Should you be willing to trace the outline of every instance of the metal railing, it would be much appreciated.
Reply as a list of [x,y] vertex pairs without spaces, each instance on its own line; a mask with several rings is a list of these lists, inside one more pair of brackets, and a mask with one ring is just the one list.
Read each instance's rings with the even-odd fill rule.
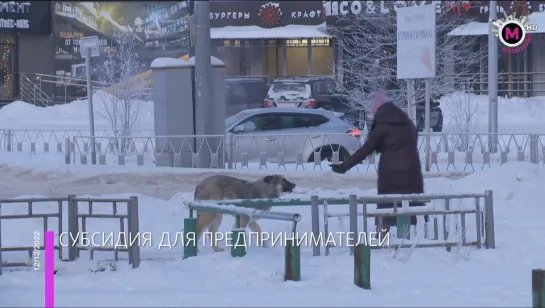
[[[359,148],[365,141],[346,134],[294,135],[287,134],[265,135],[238,135],[234,134],[205,136],[154,136],[153,131],[131,131],[129,136],[116,136],[110,131],[97,131],[95,139],[97,157],[99,165],[151,165],[172,167],[246,169],[299,170],[328,170],[328,162],[339,162]],[[537,164],[545,164],[545,134],[465,134],[429,133],[430,145],[429,161],[430,171],[473,171],[507,163],[511,161],[529,162]],[[41,154],[62,154],[66,164],[89,164],[91,152],[90,138],[85,131],[9,130],[0,130],[0,150],[36,155]],[[371,154],[366,160],[354,167],[352,172],[376,170],[381,155]],[[425,165],[425,133],[420,133],[418,146],[423,166]]]
[[[498,80],[499,84],[498,89],[498,95],[504,97],[528,97],[541,96],[545,95],[545,72],[512,72],[510,73],[498,73]],[[445,83],[449,83],[453,85],[453,90],[463,90],[466,85],[471,84],[472,92],[478,95],[488,95],[488,73],[473,73],[471,74],[459,74],[451,76],[444,76]]]
[[[362,217],[363,234],[367,236],[371,234],[369,230],[369,218],[377,218],[377,229],[382,229],[382,221],[384,217],[396,217],[398,237],[401,241],[392,245],[398,248],[417,247],[444,247],[449,251],[454,246],[475,246],[479,248],[485,247],[489,249],[495,248],[494,209],[492,190],[488,190],[483,193],[453,194],[436,195],[429,194],[361,196],[351,195],[347,198],[322,198],[317,195],[311,196],[310,200],[292,199],[279,199],[219,200],[206,202],[221,205],[232,205],[245,208],[250,211],[264,207],[270,208],[274,211],[277,207],[292,206],[310,206],[311,214],[311,232],[314,239],[324,238],[330,238],[329,218],[336,218],[349,217],[350,222],[349,226],[351,234],[359,236],[358,229],[358,217]],[[426,230],[428,226],[424,223],[424,236],[411,240],[410,236],[399,236],[404,230],[399,229],[409,225],[408,221],[401,226],[400,219],[409,216],[434,218],[433,238],[429,238]],[[313,256],[321,256],[320,241],[313,241]],[[392,204],[392,209],[376,209],[377,204]],[[406,206],[410,202],[428,203],[427,205],[414,207]],[[470,226],[470,222],[466,219],[466,215],[475,215],[474,226]],[[352,253],[358,237],[354,237],[348,244],[351,248]],[[349,212],[334,211],[348,205]],[[329,254],[330,245],[325,245],[325,255]],[[467,234],[470,229],[474,230],[474,237]],[[320,208],[323,214],[322,225],[320,221]],[[415,230],[421,225],[416,221]],[[377,248],[389,248],[382,246],[373,246]],[[344,229],[335,231],[345,233]],[[358,205],[362,210],[358,212]]]
[[[127,252],[129,264],[136,269],[140,263],[140,248],[139,244],[127,239],[132,235],[139,234],[138,201],[137,197],[131,197],[126,199],[86,198],[79,198],[73,195],[62,198],[46,198],[12,199],[0,200],[0,276],[3,267],[18,266],[31,266],[32,262],[26,261],[14,262],[6,261],[1,252],[10,252],[21,251],[28,252],[29,260],[32,260],[33,251],[37,247],[25,245],[5,247],[1,244],[6,242],[2,240],[6,233],[1,231],[2,222],[7,221],[42,218],[44,227],[34,231],[43,231],[39,236],[43,238],[48,230],[55,232],[57,239],[54,249],[58,251],[58,258],[68,261],[73,261],[80,257],[80,251],[88,251],[91,261],[94,257],[94,251],[113,251],[115,262],[119,259],[118,252]],[[123,234],[122,240],[126,240],[120,248],[116,246],[112,247],[103,242],[104,246],[97,247],[92,245],[86,245],[81,242],[82,236],[88,232],[88,219],[113,219],[119,221],[119,235]],[[105,203],[111,207],[111,214],[97,213],[96,205]],[[40,211],[39,206],[50,207],[52,203],[56,205],[53,213],[49,208],[47,212]],[[57,225],[54,229],[48,222],[49,218],[57,218]],[[68,243],[62,244],[62,234],[68,234]],[[80,210],[79,205],[87,204],[87,211]],[[126,204],[126,210],[122,214],[119,205]],[[67,247],[67,257],[63,258],[63,247]],[[63,217],[67,217],[67,228],[63,224]],[[26,213],[13,213],[20,212],[23,205],[26,209]],[[67,204],[67,213],[64,212],[63,204]],[[39,249],[43,250],[45,246],[40,243]],[[29,230],[29,238],[32,238],[32,234]]]
[[[358,234],[358,217],[362,217],[363,233],[370,234],[368,218],[376,218],[377,224],[373,230],[382,230],[384,217],[397,217],[397,238],[404,240],[395,246],[400,248],[417,247],[446,247],[449,252],[452,246],[475,246],[480,249],[483,245],[487,248],[495,248],[493,205],[493,195],[491,190],[481,194],[462,194],[440,195],[421,194],[407,195],[392,195],[357,197],[353,195],[348,198],[349,213],[344,212],[330,213],[328,204],[335,200],[322,200],[323,208],[323,218],[324,232],[328,234],[329,218],[336,218],[349,217],[349,229],[354,234]],[[414,225],[415,230],[419,229],[423,230],[423,235],[416,244],[411,240],[411,230],[408,221],[402,222],[402,217],[410,218],[408,216],[423,217],[424,224],[418,223]],[[466,217],[468,215],[475,215],[474,237],[468,237],[468,229]],[[371,209],[370,205],[378,204],[392,204],[392,209]],[[433,219],[433,235],[430,239],[428,219]],[[412,207],[408,205],[414,202],[419,202],[427,205]],[[325,246],[325,254],[329,254],[330,246]],[[470,205],[462,203],[466,200],[473,201]],[[454,200],[459,200],[462,204],[455,205]],[[453,238],[452,234],[459,235],[457,238]],[[358,211],[359,204],[362,210]],[[320,202],[315,200],[315,205]],[[454,214],[456,219],[451,219]],[[423,224],[423,228],[418,227]]]
[[[82,99],[87,97],[86,79],[82,79],[62,76],[51,75],[32,73],[20,73],[20,99],[38,106],[46,106],[58,104],[66,104],[78,99]],[[116,85],[107,84],[103,82],[91,81],[91,86],[95,94],[98,91],[115,92]],[[146,87],[142,89],[142,95],[141,100],[148,101],[152,98],[152,87]]]

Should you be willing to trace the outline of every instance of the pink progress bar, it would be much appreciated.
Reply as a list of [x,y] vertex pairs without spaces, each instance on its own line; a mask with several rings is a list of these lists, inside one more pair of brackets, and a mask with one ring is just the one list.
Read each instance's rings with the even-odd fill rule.
[[46,231],[45,234],[45,308],[54,308],[54,244],[54,231]]

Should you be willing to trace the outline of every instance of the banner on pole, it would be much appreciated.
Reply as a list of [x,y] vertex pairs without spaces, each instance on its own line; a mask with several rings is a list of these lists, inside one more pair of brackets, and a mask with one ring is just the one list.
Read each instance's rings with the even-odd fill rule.
[[436,5],[423,5],[421,6],[397,8],[397,79],[407,79],[430,78],[435,77],[436,69]]

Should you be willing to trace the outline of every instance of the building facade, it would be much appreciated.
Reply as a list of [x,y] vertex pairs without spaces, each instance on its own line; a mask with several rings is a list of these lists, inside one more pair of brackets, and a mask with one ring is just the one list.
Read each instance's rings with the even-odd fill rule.
[[326,29],[324,9],[322,1],[217,1],[211,3],[210,15],[211,19],[211,36],[213,40],[213,56],[222,59],[227,65],[227,76],[261,76],[272,78],[286,76],[331,75],[333,66],[333,49]]
[[51,60],[52,40],[51,36],[52,22],[52,3],[48,1],[6,1],[0,3],[0,101],[12,101],[19,96],[20,72],[39,72],[50,73],[53,69],[53,65]]
[[[438,59],[438,66],[445,70],[443,74],[448,77],[445,82],[458,85],[469,82],[477,93],[487,94],[487,89],[489,14],[489,1],[343,1],[324,1],[328,28],[343,28],[342,20],[352,16],[356,16],[363,19],[384,18],[394,15],[396,8],[401,7],[434,3],[438,5],[438,14],[441,18],[438,23],[446,21],[451,24],[456,24],[460,27],[453,30],[453,35],[465,37],[466,49],[470,44],[472,49],[480,51],[479,63],[471,67],[469,71],[460,74],[455,63],[449,63],[449,59]],[[545,95],[545,56],[540,52],[545,46],[545,27],[532,34],[531,42],[523,52],[514,53],[505,50],[498,40],[499,49],[498,68],[500,82],[499,89],[501,95],[516,96],[530,96]],[[517,11],[518,16],[523,15],[528,15],[531,23],[545,23],[545,1],[498,1],[497,13],[498,19]],[[342,65],[343,50],[336,50],[336,66]],[[352,35],[348,31],[345,35]],[[341,80],[344,76],[338,76]]]
[[[327,75],[331,73],[333,54],[329,41],[329,36],[326,32],[322,1],[306,1],[302,2],[284,1],[273,2],[267,1],[210,1],[210,17],[212,46],[212,55],[226,63],[226,76],[255,76],[269,79],[289,75]],[[77,80],[85,77],[84,60],[80,57],[79,46],[79,39],[85,36],[98,35],[101,46],[101,56],[92,60],[95,66],[103,62],[112,45],[112,36],[116,31],[128,29],[138,38],[136,52],[146,70],[135,78],[148,86],[152,84],[150,65],[154,58],[165,57],[188,59],[192,52],[191,36],[192,6],[190,1],[134,2],[63,2],[57,1],[54,5],[54,24],[53,29],[55,68],[55,74],[60,78]],[[57,92],[67,91],[64,87],[60,87]],[[95,70],[92,76],[98,77]]]

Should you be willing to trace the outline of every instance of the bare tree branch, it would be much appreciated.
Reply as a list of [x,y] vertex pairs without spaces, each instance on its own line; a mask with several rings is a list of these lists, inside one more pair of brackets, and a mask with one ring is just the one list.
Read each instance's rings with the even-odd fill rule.
[[[342,77],[343,82],[339,84],[339,90],[348,94],[353,103],[360,103],[368,101],[369,94],[378,91],[396,91],[388,94],[399,97],[392,97],[392,101],[406,104],[406,81],[396,79],[396,52],[397,30],[396,19],[395,14],[358,15],[338,16],[338,23],[343,26],[334,27],[332,31],[340,50],[342,51],[342,65],[337,66],[337,71]],[[478,75],[480,58],[485,54],[478,43],[479,36],[448,36],[447,34],[458,26],[470,21],[466,18],[462,20],[447,8],[448,1],[442,3],[441,13],[437,13],[437,45],[436,49],[437,73],[432,82],[432,96],[439,97],[460,89],[456,85],[458,80],[475,80]],[[424,101],[424,80],[415,80],[415,100]]]
[[478,121],[478,105],[476,102],[472,102],[470,90],[472,84],[466,83],[462,91],[451,94],[445,97],[443,101],[447,107],[447,111],[449,115],[449,127],[452,132],[456,134],[453,138],[457,140],[450,140],[451,145],[457,148],[458,151],[465,151],[469,150],[475,136],[471,136],[476,133],[476,125]]
[[106,60],[98,68],[101,84],[108,90],[105,99],[101,100],[101,105],[99,108],[98,114],[110,122],[114,135],[122,137],[123,144],[116,143],[119,149],[126,150],[128,137],[137,124],[139,117],[141,99],[145,96],[146,87],[135,78],[131,78],[145,70],[145,66],[139,61],[135,48],[137,42],[135,37],[129,32],[123,32],[119,31],[112,36],[113,48],[106,54]]

